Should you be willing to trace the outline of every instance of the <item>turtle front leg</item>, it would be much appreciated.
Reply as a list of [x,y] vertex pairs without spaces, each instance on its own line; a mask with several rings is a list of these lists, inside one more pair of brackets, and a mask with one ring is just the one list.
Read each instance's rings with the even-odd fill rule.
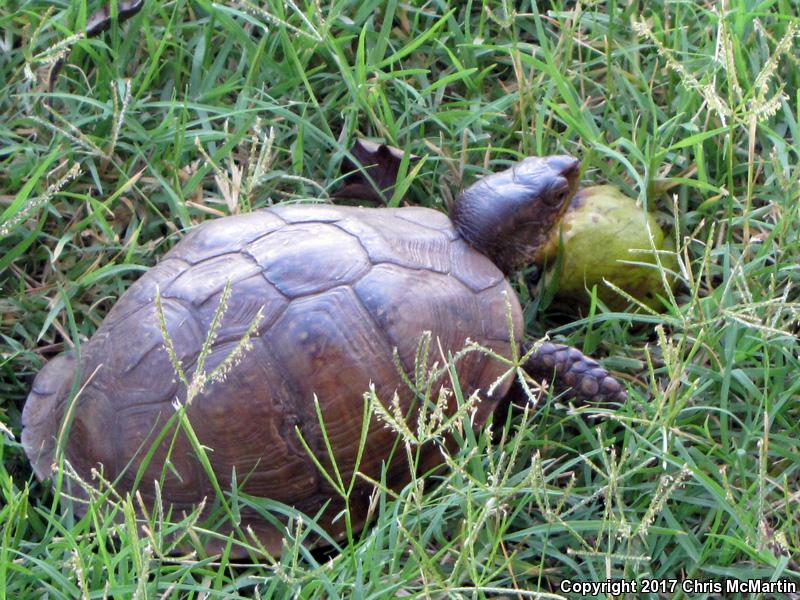
[[[628,396],[622,385],[594,360],[575,348],[560,344],[545,342],[528,358],[524,366],[527,373],[536,380],[552,382],[556,395],[565,392],[580,402],[623,402]],[[533,344],[523,344],[523,351],[527,354]]]

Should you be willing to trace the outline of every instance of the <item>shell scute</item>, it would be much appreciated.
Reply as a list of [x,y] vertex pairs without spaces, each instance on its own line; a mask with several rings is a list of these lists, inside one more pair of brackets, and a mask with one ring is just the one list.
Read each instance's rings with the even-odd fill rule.
[[450,244],[448,262],[451,266],[451,274],[473,292],[479,292],[493,287],[506,280],[503,273],[485,256],[477,252],[461,239]]
[[185,272],[189,264],[176,257],[169,258],[165,257],[149,270],[129,287],[113,306],[98,330],[102,331],[142,309],[145,305],[152,304],[155,300],[157,288],[162,290],[175,278]]
[[369,258],[358,240],[335,226],[323,223],[302,223],[294,225],[288,225],[279,231],[248,245],[248,252],[261,267],[266,278],[289,299],[322,292],[337,286],[351,283],[367,272],[370,266]]
[[[116,455],[116,468],[113,476],[120,476],[122,489],[131,489],[136,478],[138,466],[155,444],[154,452],[142,478],[141,493],[146,498],[153,498],[152,482],[159,480],[164,472],[163,496],[171,502],[180,503],[198,502],[212,493],[210,483],[205,475],[191,443],[183,431],[178,431],[171,452],[170,447],[175,429],[181,426],[176,422],[172,423],[163,439],[156,443],[174,409],[169,405],[156,406],[127,405],[118,408],[114,440]],[[164,468],[168,457],[170,466]]]
[[388,211],[384,214],[370,214],[354,216],[338,222],[337,226],[356,237],[365,249],[371,262],[375,264],[386,262],[412,268],[429,270],[440,273],[447,273],[450,268],[448,253],[450,242],[442,232],[399,220],[393,213]]
[[[256,337],[236,367],[229,372],[224,380],[211,382],[194,400],[189,409],[189,419],[202,435],[203,444],[210,448],[209,458],[220,483],[225,488],[231,486],[234,467],[241,490],[250,494],[278,499],[284,502],[297,502],[316,492],[319,474],[297,438],[294,426],[299,420],[292,390],[286,383],[282,365],[278,363],[263,338]],[[207,371],[211,372],[234,350],[237,340],[216,345],[206,364]]]
[[[258,274],[237,281],[227,302],[217,337],[218,343],[237,341],[245,335],[260,312],[261,320],[256,329],[256,335],[271,327],[275,320],[289,304],[289,300],[264,278],[263,273],[259,270]],[[219,293],[207,299],[205,303],[198,307],[198,317],[206,331],[209,327],[220,302]]]
[[258,210],[250,213],[238,215],[207,221],[190,231],[179,244],[166,254],[165,258],[178,258],[192,264],[220,255],[240,250],[252,241],[264,237],[281,228],[286,224],[279,216],[268,210]]
[[424,270],[410,269],[387,263],[377,265],[354,286],[357,295],[392,345],[397,347],[404,365],[409,370],[413,369],[416,349],[420,334],[425,331],[430,331],[435,345],[438,339],[444,349],[456,352],[463,347],[467,338],[480,335],[480,330],[476,329],[477,306],[473,294],[455,279],[446,275]]
[[344,217],[349,209],[349,207],[340,207],[318,203],[316,204],[286,204],[273,207],[268,210],[278,216],[287,223],[293,224],[310,222],[317,223],[325,223],[338,221]]
[[439,230],[452,241],[458,238],[458,234],[455,230],[452,222],[447,215],[437,210],[421,207],[405,207],[405,208],[393,211],[399,218],[404,220],[427,228]]
[[[363,421],[364,395],[371,383],[389,400],[397,384],[397,371],[392,359],[392,350],[350,288],[341,286],[322,294],[293,301],[263,338],[270,351],[286,369],[284,377],[290,380],[295,392],[293,400],[301,420],[298,425],[324,464],[328,460],[322,444],[321,431],[314,405],[315,396],[319,402],[327,437],[336,453],[338,467],[342,469],[353,468]],[[375,473],[374,461],[386,457],[379,451],[390,446],[395,437],[374,422],[369,433],[370,447],[377,449],[373,456],[368,457],[370,472]]]

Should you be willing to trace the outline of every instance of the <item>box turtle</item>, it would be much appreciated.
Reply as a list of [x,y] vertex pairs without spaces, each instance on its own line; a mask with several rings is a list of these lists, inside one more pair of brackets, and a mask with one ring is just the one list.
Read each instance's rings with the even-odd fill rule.
[[[23,412],[22,443],[39,479],[53,474],[58,434],[66,411],[72,420],[64,446],[65,458],[85,481],[97,468],[122,491],[133,489],[144,455],[154,450],[137,486],[145,501],[153,501],[154,481],[162,478],[162,497],[176,509],[188,509],[215,493],[185,434],[176,435],[168,469],[163,468],[172,435],[155,440],[174,410],[173,402],[187,397],[185,387],[179,384],[166,350],[154,298],[159,289],[167,330],[185,372],[191,375],[225,287],[231,281],[231,296],[205,366],[209,372],[229,354],[261,310],[263,316],[247,351],[224,381],[211,383],[187,406],[187,415],[223,490],[230,489],[234,474],[242,492],[279,501],[312,516],[335,538],[343,535],[342,502],[315,464],[297,434],[324,467],[331,468],[315,406],[317,397],[330,445],[343,480],[349,481],[355,465],[363,417],[365,392],[372,384],[383,403],[398,395],[403,411],[412,406],[416,396],[400,375],[394,351],[406,372],[413,372],[418,343],[424,332],[431,332],[433,347],[455,355],[469,338],[506,357],[512,355],[507,308],[510,303],[515,345],[523,342],[522,309],[505,275],[526,264],[565,209],[577,187],[580,163],[570,156],[528,157],[509,169],[483,178],[459,195],[449,216],[427,207],[367,208],[324,205],[284,205],[209,221],[191,231],[120,298],[79,355],[64,354],[49,361],[35,379]],[[575,349],[546,342],[526,361],[529,372],[580,399],[622,400],[622,387],[602,367]],[[480,428],[513,384],[510,374],[488,394],[488,388],[506,372],[508,366],[482,352],[471,352],[456,363],[463,397],[480,392],[473,425]],[[370,423],[359,471],[378,481],[397,436],[375,418]],[[252,526],[271,553],[281,551],[281,529],[243,508],[241,524]],[[372,487],[360,477],[350,499],[353,528],[362,528]],[[396,459],[385,468],[388,484],[397,488],[409,480],[409,466]],[[442,460],[438,448],[422,446],[426,465]]]

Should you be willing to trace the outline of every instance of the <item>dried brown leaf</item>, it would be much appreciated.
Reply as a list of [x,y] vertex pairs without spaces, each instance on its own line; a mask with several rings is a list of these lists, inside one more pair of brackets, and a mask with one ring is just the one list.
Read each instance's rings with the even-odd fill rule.
[[[345,174],[344,183],[333,195],[334,198],[344,198],[385,204],[392,198],[400,165],[404,155],[403,150],[381,143],[377,143],[359,138],[349,152],[359,164],[355,164],[348,156],[342,161],[341,171]],[[416,161],[420,157],[409,155],[410,162]]]

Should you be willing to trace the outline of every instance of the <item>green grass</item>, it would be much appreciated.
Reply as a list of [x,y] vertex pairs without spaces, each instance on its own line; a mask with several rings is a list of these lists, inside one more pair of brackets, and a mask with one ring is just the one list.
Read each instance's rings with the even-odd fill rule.
[[[560,580],[800,578],[800,364],[797,335],[800,294],[800,173],[798,5],[790,0],[729,0],[725,3],[655,2],[478,2],[267,2],[263,3],[147,2],[138,16],[92,40],[74,40],[52,97],[53,121],[44,106],[49,65],[96,4],[10,0],[0,4],[0,270],[0,598],[205,597],[524,597],[557,592]],[[612,183],[651,208],[676,237],[682,266],[678,287],[661,312],[592,310],[584,319],[568,315],[545,296],[531,297],[522,275],[514,280],[525,306],[530,337],[548,332],[595,355],[629,382],[630,398],[615,414],[599,408],[572,410],[551,398],[475,436],[465,434],[443,483],[424,492],[414,483],[398,495],[380,494],[375,524],[335,553],[312,553],[294,541],[279,559],[235,566],[228,557],[166,556],[172,533],[187,540],[195,521],[155,524],[149,538],[134,523],[136,499],[122,498],[113,509],[100,502],[80,521],[33,477],[19,443],[20,413],[35,372],[54,354],[88,339],[118,297],[194,224],[224,214],[291,200],[328,197],[340,183],[339,163],[358,136],[374,138],[427,158],[418,172],[401,176],[410,202],[440,209],[477,176],[526,155],[566,152],[582,157],[584,183]],[[230,191],[235,170],[243,172],[241,192]],[[679,591],[673,597],[716,597]]]

